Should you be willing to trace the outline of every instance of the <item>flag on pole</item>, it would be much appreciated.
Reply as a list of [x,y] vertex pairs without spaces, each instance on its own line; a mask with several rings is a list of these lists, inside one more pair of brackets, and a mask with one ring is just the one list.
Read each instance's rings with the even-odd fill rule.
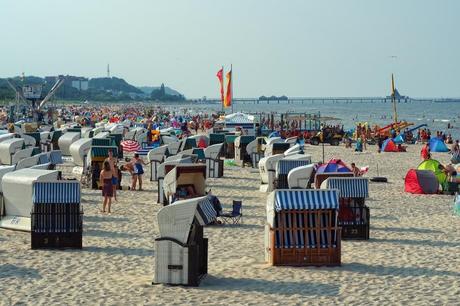
[[224,107],[230,107],[232,104],[232,70],[230,70],[226,75],[227,85],[226,89],[226,93],[224,103]]
[[397,111],[396,106],[396,95],[395,88],[394,77],[392,73],[391,78],[392,96],[393,108],[394,114],[394,118],[393,118],[395,123],[399,122],[398,121]]
[[216,75],[219,81],[220,86],[221,100],[223,104],[224,102],[224,91],[223,76],[224,72],[222,67],[217,73],[217,75]]

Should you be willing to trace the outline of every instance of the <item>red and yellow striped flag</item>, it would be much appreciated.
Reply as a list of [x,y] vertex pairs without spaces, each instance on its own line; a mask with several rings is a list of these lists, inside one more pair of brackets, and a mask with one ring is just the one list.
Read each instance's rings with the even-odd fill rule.
[[219,81],[220,86],[221,100],[223,104],[224,102],[224,91],[223,76],[224,72],[222,67],[217,73],[217,75],[216,75]]

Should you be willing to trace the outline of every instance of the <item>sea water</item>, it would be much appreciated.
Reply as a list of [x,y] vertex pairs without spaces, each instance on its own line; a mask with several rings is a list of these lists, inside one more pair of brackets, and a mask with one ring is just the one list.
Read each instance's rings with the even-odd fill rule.
[[[310,101],[289,103],[285,101],[269,101],[260,101],[260,103],[236,101],[233,106],[233,112],[262,113],[268,113],[272,112],[283,113],[290,112],[313,113],[320,112],[321,116],[338,118],[339,120],[330,121],[331,124],[343,124],[346,129],[350,129],[355,127],[357,122],[367,122],[384,126],[393,121],[393,105],[389,102],[378,102],[374,100],[365,101],[335,101],[315,99]],[[426,124],[435,136],[436,131],[442,131],[448,134],[450,133],[454,139],[460,139],[460,103],[456,102],[437,103],[430,101],[412,101],[406,102],[402,102],[397,103],[397,108],[398,120],[404,120],[412,123],[416,126],[422,124]],[[203,112],[216,111],[221,111],[221,104],[188,103],[180,106],[187,107]],[[227,108],[225,113],[231,113],[231,108]],[[448,129],[448,124],[454,127]],[[177,103],[173,106],[177,107]]]

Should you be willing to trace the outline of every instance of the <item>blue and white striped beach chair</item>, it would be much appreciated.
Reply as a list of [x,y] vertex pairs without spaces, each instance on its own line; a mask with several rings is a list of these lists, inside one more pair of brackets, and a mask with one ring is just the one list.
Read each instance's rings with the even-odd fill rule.
[[359,177],[331,177],[326,180],[326,189],[337,189],[339,192],[339,201],[340,205],[339,214],[339,224],[342,228],[342,239],[351,239],[368,240],[369,238],[370,226],[370,213],[369,208],[365,204],[365,199],[369,197],[369,182],[367,178]]
[[267,261],[274,265],[281,265],[304,266],[313,265],[317,266],[326,265],[332,266],[341,264],[341,236],[337,221],[339,203],[337,190],[286,190],[274,190],[269,196],[267,200],[266,254]]
[[31,214],[31,241],[32,249],[47,248],[82,248],[82,212],[80,206],[80,200],[81,196],[80,189],[80,183],[77,181],[57,181],[53,182],[35,182],[33,186],[33,206]]

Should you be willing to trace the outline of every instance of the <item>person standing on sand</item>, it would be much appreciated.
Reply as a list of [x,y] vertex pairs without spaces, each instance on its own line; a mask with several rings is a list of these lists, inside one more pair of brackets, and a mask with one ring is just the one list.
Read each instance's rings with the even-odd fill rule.
[[427,143],[422,147],[421,154],[421,158],[424,160],[426,160],[430,158],[430,150],[429,143]]
[[135,153],[134,156],[132,163],[133,169],[133,182],[132,189],[135,190],[137,181],[139,181],[139,191],[142,191],[142,175],[144,174],[143,165],[147,165],[146,164],[139,156],[139,154]]
[[103,207],[101,211],[102,213],[106,212],[106,206],[107,208],[107,213],[111,213],[111,202],[113,195],[113,183],[112,185],[113,172],[109,162],[108,161],[104,161],[103,165],[103,169],[100,173],[100,184],[102,187],[102,195],[104,199],[103,202]]
[[118,159],[113,156],[113,152],[114,151],[110,150],[108,152],[108,158],[105,159],[110,165],[113,176],[112,178],[113,192],[114,200],[117,201],[116,190],[118,186],[119,176],[118,178],[117,160]]

